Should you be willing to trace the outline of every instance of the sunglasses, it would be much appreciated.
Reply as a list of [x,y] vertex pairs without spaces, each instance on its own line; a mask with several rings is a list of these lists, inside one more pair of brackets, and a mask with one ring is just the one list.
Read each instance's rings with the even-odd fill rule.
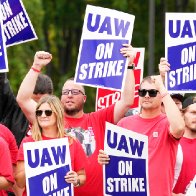
[[151,97],[156,97],[158,92],[160,92],[158,90],[154,89],[147,89],[149,90],[145,89],[138,89],[138,93],[140,97],[145,97],[148,91],[148,95]]
[[51,116],[53,112],[52,110],[36,110],[35,114],[36,112],[36,116],[40,117],[40,115],[41,117],[44,111],[45,115],[46,116]]
[[85,94],[80,90],[78,89],[72,89],[68,90],[70,89],[66,89],[62,91],[62,95],[69,95],[69,93],[70,91],[72,95],[84,94],[83,95]]

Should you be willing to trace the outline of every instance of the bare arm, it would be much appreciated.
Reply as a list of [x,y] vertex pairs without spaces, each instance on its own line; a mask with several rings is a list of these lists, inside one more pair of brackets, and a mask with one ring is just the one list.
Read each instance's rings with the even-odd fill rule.
[[162,96],[162,101],[164,105],[165,109],[165,112],[167,117],[170,124],[170,131],[172,135],[176,138],[181,138],[184,132],[185,124],[182,116],[180,111],[171,97],[165,88],[164,84],[163,83],[160,75],[158,76],[152,76],[154,80],[156,86]]
[[98,162],[100,165],[104,165],[109,163],[110,159],[108,155],[102,150],[99,150],[98,158]]
[[[68,183],[73,183],[74,186],[81,186],[85,183],[86,179],[86,177],[85,170],[83,169],[80,170],[76,172],[74,171],[70,171],[66,174],[65,179],[65,181]],[[78,183],[79,181],[79,185]]]
[[[124,89],[122,93],[121,98],[115,105],[114,112],[114,123],[116,124],[125,114],[128,110],[131,104],[132,106],[134,99],[135,85],[135,81],[134,74],[133,70],[129,69],[128,68],[125,82]],[[135,52],[133,48],[129,45],[127,44],[123,44],[124,48],[121,49],[121,53],[124,54],[122,55],[129,58],[129,65],[131,65],[132,64],[135,57]]]
[[15,178],[17,186],[21,188],[24,188],[26,184],[25,175],[24,161],[18,161],[17,163],[15,175]]
[[[52,57],[52,56],[50,53],[42,51],[39,51],[38,53],[37,51],[34,57],[34,61],[32,67],[34,69],[30,69],[29,71],[23,80],[18,91],[17,97],[16,98],[18,103],[28,120],[32,123],[35,117],[34,112],[37,104],[32,98],[33,93],[39,73],[43,66],[45,66],[51,61]],[[34,71],[37,70],[39,71]]]
[[12,187],[13,183],[12,183],[5,178],[6,177],[0,176],[0,190],[7,190],[7,189]]

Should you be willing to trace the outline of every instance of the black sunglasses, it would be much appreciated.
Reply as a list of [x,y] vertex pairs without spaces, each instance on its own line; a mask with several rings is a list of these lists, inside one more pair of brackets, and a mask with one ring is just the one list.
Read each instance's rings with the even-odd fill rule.
[[65,95],[69,95],[69,93],[70,91],[72,95],[84,94],[83,95],[85,94],[80,90],[78,89],[66,89],[62,91],[62,94]]
[[36,110],[35,114],[36,112],[36,116],[40,117],[40,115],[41,117],[43,112],[44,112],[46,116],[51,116],[53,112],[52,110]]
[[148,91],[148,95],[151,97],[156,97],[158,92],[160,92],[158,90],[154,89],[147,89],[149,90],[145,89],[138,89],[138,93],[140,97],[145,97],[145,96],[147,93]]

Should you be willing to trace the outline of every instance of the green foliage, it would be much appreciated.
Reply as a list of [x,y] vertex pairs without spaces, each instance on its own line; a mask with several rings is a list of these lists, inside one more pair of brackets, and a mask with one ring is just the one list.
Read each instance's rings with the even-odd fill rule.
[[[148,36],[149,28],[148,30],[149,16],[149,1],[139,0],[71,0],[57,0],[59,1],[51,0],[22,0],[38,37],[38,40],[29,42],[7,48],[9,67],[9,71],[8,76],[15,94],[16,94],[22,80],[32,64],[35,52],[41,50],[49,51],[53,55],[53,59],[50,65],[48,65],[45,71],[52,79],[54,83],[55,93],[56,95],[60,96],[62,87],[65,80],[70,77],[74,76],[83,23],[86,5],[89,4],[114,9],[135,15],[135,22],[132,39],[132,45],[136,47],[145,47],[145,71],[144,75],[146,75],[147,64],[149,56],[148,49]],[[159,62],[160,57],[164,56],[164,35],[165,31],[164,27],[165,13],[166,11],[173,12],[183,11],[190,12],[194,12],[195,6],[196,8],[195,0],[179,0],[173,1],[165,0],[156,0],[155,3],[155,60],[155,72],[157,72],[157,65]],[[85,110],[88,111],[94,111],[95,105],[95,99],[96,89],[94,88],[87,87],[86,91],[88,98]]]

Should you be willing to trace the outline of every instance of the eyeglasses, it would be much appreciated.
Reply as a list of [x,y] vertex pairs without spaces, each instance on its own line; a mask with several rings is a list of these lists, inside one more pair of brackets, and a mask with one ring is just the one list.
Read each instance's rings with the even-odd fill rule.
[[138,93],[140,97],[145,97],[145,96],[147,93],[148,91],[148,95],[151,97],[156,97],[158,92],[160,92],[158,90],[154,89],[147,89],[149,90],[145,89],[138,89]]
[[41,115],[42,117],[43,112],[44,112],[46,116],[51,116],[53,112],[52,110],[36,110],[35,114],[36,112],[36,116],[40,117]]
[[65,95],[69,95],[69,93],[70,91],[72,95],[84,94],[83,95],[85,94],[80,90],[78,89],[66,89],[62,91],[62,94]]

